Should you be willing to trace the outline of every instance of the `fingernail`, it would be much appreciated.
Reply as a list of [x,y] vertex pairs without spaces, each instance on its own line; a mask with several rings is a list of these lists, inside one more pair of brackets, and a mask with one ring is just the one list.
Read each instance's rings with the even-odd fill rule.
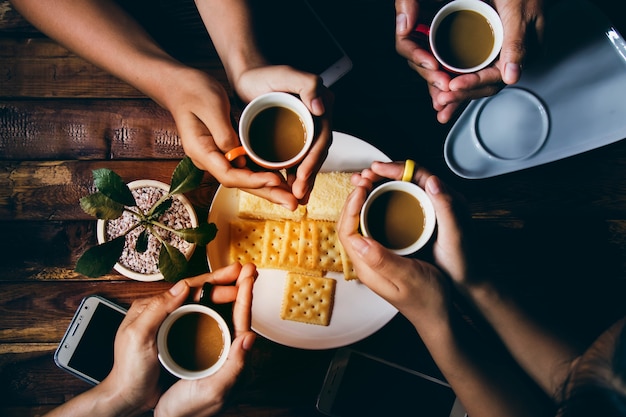
[[183,291],[187,285],[185,281],[179,281],[173,286],[169,289],[169,293],[173,296],[176,296],[183,292]]
[[426,184],[429,192],[434,195],[440,194],[441,190],[441,184],[438,178],[433,176]]
[[242,346],[244,350],[249,351],[251,350],[254,343],[256,339],[256,333],[252,333],[248,335],[247,334],[243,341]]
[[350,238],[350,243],[352,247],[359,255],[363,256],[367,253],[369,246],[362,238],[355,236],[351,237]]
[[401,34],[405,32],[407,27],[407,21],[408,23],[407,15],[403,13],[396,15],[396,33]]
[[323,115],[325,111],[325,109],[323,101],[321,98],[317,97],[317,98],[313,99],[311,103],[312,108],[314,115],[319,116]]
[[513,63],[507,63],[505,66],[505,70],[504,77],[503,81],[508,84],[510,84],[514,83],[518,80],[520,75],[521,69],[520,65]]

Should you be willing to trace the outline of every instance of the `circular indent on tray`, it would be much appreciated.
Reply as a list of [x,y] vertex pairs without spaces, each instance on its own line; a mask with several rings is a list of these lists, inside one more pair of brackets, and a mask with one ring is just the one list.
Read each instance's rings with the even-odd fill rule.
[[549,120],[547,110],[541,101],[529,91],[518,88],[509,87],[502,90],[497,94],[484,100],[476,115],[474,130],[474,135],[479,147],[494,157],[501,159],[510,160],[522,159],[530,156],[540,149],[548,136],[549,128]]

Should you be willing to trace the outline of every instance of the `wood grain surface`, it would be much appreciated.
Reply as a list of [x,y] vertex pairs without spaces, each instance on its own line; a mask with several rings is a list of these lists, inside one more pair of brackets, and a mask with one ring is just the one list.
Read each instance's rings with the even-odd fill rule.
[[[0,416],[38,416],[90,387],[55,367],[52,355],[82,297],[97,293],[128,307],[134,299],[163,292],[170,285],[164,282],[144,283],[127,280],[114,272],[93,280],[72,271],[79,255],[95,242],[95,221],[81,210],[77,200],[93,191],[91,170],[106,167],[117,171],[125,181],[148,178],[169,182],[171,172],[184,153],[171,115],[138,91],[79,58],[33,28],[13,8],[8,0],[0,0]],[[454,175],[443,160],[443,143],[453,122],[441,126],[436,120],[426,85],[394,50],[394,3],[384,0],[312,0],[312,4],[353,60],[354,70],[332,87],[335,94],[333,129],[365,139],[395,160],[411,158],[430,169],[465,197],[478,237],[476,244],[490,269],[496,272],[497,285],[515,295],[527,312],[583,347],[617,318],[626,314],[626,170],[626,141],[546,165],[485,180],[465,180]],[[222,416],[318,416],[314,402],[333,351],[294,350],[259,337],[241,381]],[[235,119],[242,106],[228,84],[221,64],[191,0],[140,1],[121,1],[175,57],[216,77],[229,91]],[[427,373],[439,372],[410,324],[399,315],[380,331],[353,346]],[[218,183],[207,173],[201,188],[189,195],[200,217],[205,219]],[[624,18],[615,2],[604,0],[596,2],[626,34]],[[204,248],[199,248],[193,256],[193,272],[208,271]]]

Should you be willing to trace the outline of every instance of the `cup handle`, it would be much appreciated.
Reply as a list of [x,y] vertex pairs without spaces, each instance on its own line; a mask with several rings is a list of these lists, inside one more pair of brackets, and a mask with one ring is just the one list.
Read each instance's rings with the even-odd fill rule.
[[411,160],[412,159],[406,159],[403,174],[401,180],[406,182],[410,182],[412,181],[415,168],[415,161]]
[[232,162],[235,159],[246,154],[246,153],[244,149],[242,145],[231,150],[224,155],[227,160]]
[[427,37],[429,36],[430,32],[430,26],[421,23],[417,25],[414,31],[424,35]]

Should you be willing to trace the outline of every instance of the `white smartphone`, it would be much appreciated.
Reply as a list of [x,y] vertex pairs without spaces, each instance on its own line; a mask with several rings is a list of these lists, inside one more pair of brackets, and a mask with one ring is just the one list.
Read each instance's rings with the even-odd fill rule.
[[401,416],[424,417],[466,417],[465,410],[448,384],[438,379],[349,348],[340,348],[335,354],[328,369],[322,388],[318,396],[316,407],[321,412],[332,417]]
[[253,15],[255,38],[262,52],[271,63],[289,65],[301,70],[320,75],[326,87],[330,86],[350,71],[353,63],[336,39],[306,0],[250,0],[249,4]]
[[55,363],[62,369],[94,385],[99,383],[108,375],[113,365],[113,355],[115,335],[126,313],[125,309],[108,300],[94,294],[83,299],[72,320],[54,355]]

